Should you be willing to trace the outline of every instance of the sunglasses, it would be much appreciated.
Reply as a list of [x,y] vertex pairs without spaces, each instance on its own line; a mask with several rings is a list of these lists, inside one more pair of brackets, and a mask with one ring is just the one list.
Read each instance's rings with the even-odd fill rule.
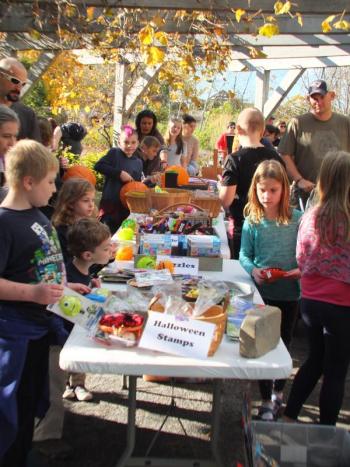
[[16,85],[21,85],[21,87],[24,87],[27,83],[24,81],[22,81],[13,76],[12,76],[1,70],[0,69],[0,74],[7,80],[13,84]]

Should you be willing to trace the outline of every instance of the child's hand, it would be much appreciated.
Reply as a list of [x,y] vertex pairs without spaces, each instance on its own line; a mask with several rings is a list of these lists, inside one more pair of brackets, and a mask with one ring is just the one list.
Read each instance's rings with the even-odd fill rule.
[[46,305],[55,303],[62,297],[64,288],[63,285],[55,284],[40,283],[33,286],[33,296],[32,301],[39,304]]
[[284,277],[287,279],[291,279],[296,280],[301,278],[301,273],[298,267],[294,269],[290,270],[285,273]]
[[81,283],[67,283],[67,286],[76,292],[85,295],[83,294],[87,294],[91,292],[91,288]]
[[120,176],[120,180],[124,183],[130,182],[133,181],[133,177],[127,172],[125,171],[121,171]]
[[252,270],[252,274],[251,274],[255,282],[259,285],[263,284],[265,282],[265,278],[263,276],[261,272],[262,270],[262,268],[255,268]]
[[101,288],[102,284],[101,280],[98,278],[94,278],[91,280],[91,284],[93,288]]

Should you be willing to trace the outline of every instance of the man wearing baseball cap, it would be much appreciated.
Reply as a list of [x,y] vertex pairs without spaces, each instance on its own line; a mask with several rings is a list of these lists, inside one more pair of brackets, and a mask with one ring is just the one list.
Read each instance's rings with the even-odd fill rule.
[[341,150],[350,151],[350,118],[332,111],[332,102],[335,97],[335,93],[328,89],[327,83],[323,80],[316,80],[309,85],[307,99],[310,105],[310,111],[298,117],[292,119],[289,123],[285,134],[281,140],[278,148],[285,161],[288,173],[293,182],[293,191],[300,201],[300,205],[304,206],[316,182],[322,161],[329,150]]

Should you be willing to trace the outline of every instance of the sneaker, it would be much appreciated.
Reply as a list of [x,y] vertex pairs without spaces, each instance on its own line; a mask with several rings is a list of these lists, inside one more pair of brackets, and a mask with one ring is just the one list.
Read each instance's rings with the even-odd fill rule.
[[277,394],[273,393],[272,396],[273,407],[273,411],[275,418],[277,418],[281,415],[283,403],[283,401],[282,397],[278,396]]
[[273,408],[272,406],[262,405],[261,407],[260,405],[258,412],[257,419],[263,421],[274,421],[275,419],[274,413],[273,412]]
[[85,387],[81,386],[76,386],[74,389],[75,394],[76,398],[80,401],[89,401],[93,399],[93,394],[86,389]]
[[76,396],[75,395],[74,388],[72,386],[68,385],[66,385],[66,388],[62,396],[63,399],[75,399]]

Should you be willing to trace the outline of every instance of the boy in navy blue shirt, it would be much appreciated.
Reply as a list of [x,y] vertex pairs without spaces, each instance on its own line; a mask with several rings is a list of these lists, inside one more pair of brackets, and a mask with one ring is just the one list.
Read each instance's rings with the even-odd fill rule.
[[22,140],[9,150],[6,159],[6,177],[9,187],[8,193],[0,207],[0,242],[1,246],[0,265],[0,458],[1,467],[25,467],[28,453],[31,447],[35,415],[47,380],[49,345],[52,338],[63,345],[67,335],[60,318],[46,311],[46,305],[57,302],[63,294],[63,283],[65,276],[62,254],[56,232],[47,218],[40,212],[39,208],[46,205],[55,191],[55,180],[58,169],[58,161],[46,148],[39,143],[29,140]]

